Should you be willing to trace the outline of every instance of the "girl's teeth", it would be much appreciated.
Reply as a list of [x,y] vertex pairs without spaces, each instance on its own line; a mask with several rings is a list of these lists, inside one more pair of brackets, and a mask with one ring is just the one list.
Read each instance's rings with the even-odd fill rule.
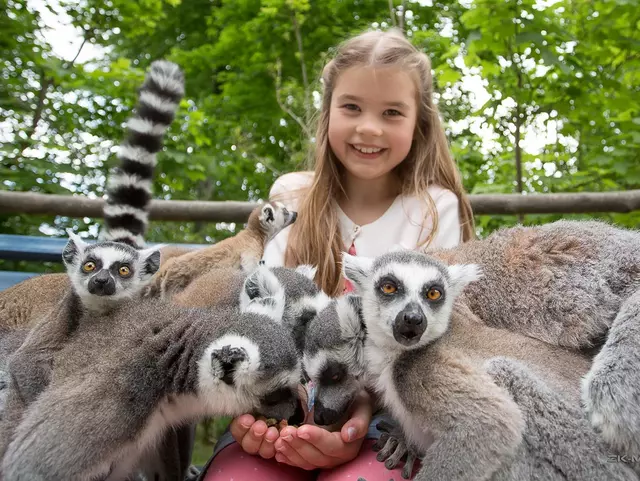
[[369,154],[372,153],[376,153],[382,150],[381,148],[369,148],[359,147],[355,146],[356,149],[363,153]]

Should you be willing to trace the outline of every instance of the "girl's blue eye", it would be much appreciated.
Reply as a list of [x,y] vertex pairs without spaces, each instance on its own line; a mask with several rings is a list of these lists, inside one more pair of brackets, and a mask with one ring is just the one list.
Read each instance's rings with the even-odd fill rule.
[[389,116],[400,116],[403,114],[399,111],[394,109],[389,109],[385,111],[385,114]]
[[359,107],[355,104],[345,104],[341,107],[348,110],[357,111],[359,110]]

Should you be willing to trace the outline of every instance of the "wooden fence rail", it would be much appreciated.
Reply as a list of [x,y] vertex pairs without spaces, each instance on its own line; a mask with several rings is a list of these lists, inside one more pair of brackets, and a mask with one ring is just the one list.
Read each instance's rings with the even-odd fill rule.
[[[626,191],[594,193],[562,193],[521,195],[517,194],[469,195],[475,215],[506,215],[529,214],[618,212],[625,213],[640,209],[640,189]],[[0,191],[0,213],[12,213],[56,215],[71,217],[102,217],[103,200],[71,195],[44,194],[27,192]],[[245,222],[255,203],[235,201],[206,201],[152,200],[150,215],[151,220],[177,221]]]

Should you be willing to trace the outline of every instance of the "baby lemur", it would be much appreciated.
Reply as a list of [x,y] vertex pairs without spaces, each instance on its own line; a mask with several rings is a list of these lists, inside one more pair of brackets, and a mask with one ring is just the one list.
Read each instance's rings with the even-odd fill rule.
[[[127,131],[118,151],[119,165],[111,172],[106,186],[107,198],[103,209],[105,225],[100,234],[100,242],[94,245],[86,244],[73,234],[62,255],[69,275],[51,274],[31,278],[0,293],[0,326],[9,327],[31,326],[48,314],[72,285],[89,308],[105,308],[111,300],[118,302],[121,298],[136,296],[160,265],[160,255],[156,249],[143,250],[151,197],[151,190],[157,154],[162,147],[164,134],[172,122],[184,92],[184,76],[177,65],[160,59],[152,63],[139,90],[138,101],[133,114],[127,125]],[[71,258],[79,265],[70,263]]]
[[[519,405],[512,392],[496,382],[490,373],[498,355],[523,362],[532,375],[540,379],[571,406],[578,405],[580,379],[589,369],[590,357],[542,341],[488,326],[479,319],[464,302],[455,302],[465,286],[479,277],[477,266],[460,264],[447,266],[420,253],[407,251],[390,253],[371,259],[344,255],[344,272],[362,298],[362,313],[367,333],[364,357],[369,382],[400,426],[407,443],[422,456],[422,466],[416,477],[418,481],[437,479],[457,480],[522,479],[509,475],[529,470],[532,479],[637,479],[627,466],[606,463],[607,449],[598,435],[585,427],[584,421],[578,438],[572,441],[573,430],[569,430],[563,435],[551,430],[556,420],[552,417],[541,420],[533,413],[527,420],[527,403]],[[544,435],[535,441],[542,444],[525,449],[532,456],[538,450],[554,458],[518,459],[517,455],[530,424],[555,435]],[[601,453],[591,458],[569,461],[573,451]],[[551,463],[556,469],[539,471],[537,465]],[[577,428],[581,423],[579,415],[570,422]],[[580,463],[588,463],[589,470],[582,469]],[[566,421],[559,411],[555,416]],[[526,461],[526,469],[517,467]],[[556,473],[550,478],[542,474]]]
[[145,294],[148,297],[160,296],[164,298],[169,297],[185,288],[195,279],[213,269],[228,268],[243,268],[250,269],[258,264],[262,257],[266,243],[282,230],[293,223],[297,216],[297,212],[289,211],[281,202],[268,202],[255,208],[250,214],[246,228],[234,236],[223,240],[211,246],[171,258],[163,265]]
[[156,299],[126,300],[108,315],[90,314],[78,309],[78,298],[70,291],[51,323],[58,323],[58,330],[64,330],[70,323],[76,326],[73,335],[53,356],[53,371],[50,385],[30,404],[15,428],[2,463],[4,480],[52,480],[123,479],[136,467],[141,455],[150,449],[167,429],[211,415],[238,415],[248,411],[284,420],[295,414],[297,385],[301,375],[299,358],[289,332],[281,323],[280,315],[284,308],[284,295],[276,291],[260,299],[243,300],[240,306],[215,309],[182,307]]

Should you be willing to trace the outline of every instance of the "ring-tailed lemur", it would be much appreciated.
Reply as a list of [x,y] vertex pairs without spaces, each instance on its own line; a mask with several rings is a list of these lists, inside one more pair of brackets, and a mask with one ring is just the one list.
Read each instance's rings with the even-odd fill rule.
[[90,245],[81,241],[80,237],[70,233],[70,240],[63,252],[63,260],[66,264],[68,276],[57,274],[47,274],[30,279],[0,293],[0,325],[7,327],[30,327],[49,313],[69,287],[69,280],[89,308],[106,308],[111,300],[117,302],[124,297],[136,296],[160,266],[160,256],[156,249],[142,250],[148,222],[153,176],[156,164],[156,154],[161,149],[164,134],[174,118],[184,91],[184,77],[178,65],[161,59],[153,62],[139,91],[137,105],[127,124],[127,133],[120,145],[118,155],[121,164],[111,172],[106,186],[107,198],[103,209],[104,223],[98,243]]
[[[161,434],[171,427],[212,415],[238,415],[249,411],[280,419],[287,419],[296,413],[297,387],[301,377],[300,361],[288,329],[280,324],[284,298],[277,290],[267,292],[263,302],[243,300],[240,306],[215,309],[182,307],[156,299],[125,301],[112,312],[101,317],[81,312],[74,335],[54,356],[52,382],[28,408],[15,430],[3,460],[2,468],[5,481],[29,480],[122,479],[135,468],[141,454],[154,445]],[[57,321],[65,324],[65,317],[74,317],[73,293],[66,301],[71,312]]]
[[[138,103],[134,114],[129,120],[127,137],[120,146],[119,157],[121,165],[111,173],[107,188],[108,198],[104,208],[105,225],[98,242],[94,244],[85,243],[80,237],[69,231],[70,238],[63,251],[62,256],[70,283],[59,283],[49,287],[62,288],[60,295],[71,287],[79,298],[75,311],[85,310],[94,314],[105,314],[127,299],[136,298],[161,265],[159,248],[143,249],[151,191],[151,183],[156,161],[156,154],[161,147],[163,135],[174,117],[180,99],[184,92],[184,78],[177,65],[164,61],[157,61],[152,64],[139,93]],[[14,425],[28,404],[32,402],[49,383],[51,357],[68,339],[75,329],[78,316],[70,316],[62,327],[51,329],[58,324],[48,322],[50,317],[56,318],[59,314],[53,301],[30,333],[26,329],[28,325],[17,326],[22,330],[14,333],[26,340],[13,354],[13,365],[20,365],[21,376],[8,371],[7,378],[22,395],[9,402],[10,419],[5,424]],[[40,297],[29,291],[31,303],[39,302]]]
[[[407,443],[424,457],[416,479],[483,480],[510,470],[521,461],[515,457],[526,435],[527,420],[512,393],[494,381],[487,367],[498,355],[522,361],[533,374],[540,377],[570,405],[578,404],[580,378],[589,370],[589,357],[518,334],[486,326],[463,302],[455,303],[463,288],[479,276],[475,265],[445,265],[420,253],[406,251],[389,253],[373,259],[344,255],[344,272],[362,298],[362,313],[366,327],[365,362],[370,383],[400,425]],[[566,436],[543,436],[538,447],[542,452],[555,453],[556,459],[545,459],[559,469],[563,466],[571,470],[554,479],[635,479],[635,474],[627,467],[594,461],[590,478],[581,477],[582,470],[565,459],[582,443],[603,457],[608,451],[596,433],[587,430],[572,445]],[[554,412],[535,420],[550,429],[562,414]],[[531,474],[535,480],[540,473],[534,469]],[[537,463],[527,460],[532,467]]]
[[107,198],[103,209],[104,227],[99,236],[100,242],[94,245],[85,244],[78,236],[72,234],[62,256],[74,288],[89,310],[103,309],[123,298],[137,296],[146,284],[160,267],[160,248],[141,250],[145,244],[144,236],[148,227],[153,177],[157,161],[157,154],[162,147],[165,132],[173,121],[180,102],[184,94],[184,75],[176,64],[161,59],[152,63],[138,94],[138,101],[133,115],[127,123],[127,134],[118,151],[120,165],[111,172],[107,184]]
[[295,222],[298,213],[288,210],[281,202],[267,202],[253,209],[248,219],[246,228],[234,236],[202,249],[195,250],[168,260],[162,267],[153,282],[149,287],[145,295],[149,297],[169,297],[181,291],[200,276],[207,274],[210,270],[225,268],[249,269],[256,266],[262,258],[266,243],[285,228]]
[[427,251],[428,255],[449,264],[477,263],[483,271],[483,282],[469,284],[461,298],[482,321],[489,325],[524,334],[552,344],[583,350],[601,349],[584,381],[582,401],[590,421],[617,454],[633,456],[640,452],[640,404],[634,401],[640,397],[640,359],[636,349],[640,340],[640,231],[624,229],[596,221],[562,221],[543,225],[503,229],[482,240],[468,242],[451,249]]
[[365,376],[364,345],[366,330],[363,323],[361,302],[359,297],[354,295],[347,295],[331,300],[309,323],[304,335],[303,352],[303,371],[308,384],[314,387],[315,397],[312,402],[314,424],[328,426],[337,423],[341,420],[360,390],[365,387]]

